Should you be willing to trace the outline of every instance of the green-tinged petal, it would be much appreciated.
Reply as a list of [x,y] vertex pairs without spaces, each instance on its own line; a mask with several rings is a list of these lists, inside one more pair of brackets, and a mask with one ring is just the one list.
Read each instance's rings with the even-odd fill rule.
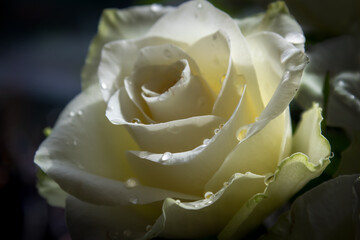
[[341,155],[340,165],[339,166],[337,171],[335,175],[352,174],[360,173],[360,132],[355,130],[352,134],[352,141],[350,147],[344,151]]
[[233,239],[243,236],[258,225],[270,212],[280,206],[290,198],[295,193],[299,190],[310,180],[320,175],[329,163],[330,150],[330,146],[328,142],[321,134],[321,111],[316,104],[313,108],[304,113],[303,116],[293,140],[293,150],[294,154],[282,161],[279,165],[273,176],[270,176],[266,181],[268,185],[264,193],[265,198],[260,201],[256,201],[258,195],[249,200],[249,204],[243,206],[219,235],[219,239]]
[[328,141],[325,137],[321,135],[321,120],[322,122],[321,109],[317,104],[314,104],[312,108],[305,112],[302,116],[302,118],[294,136],[293,141],[293,145],[292,152],[302,152],[308,156],[311,163],[317,164],[320,159],[328,158],[330,155],[330,145]]
[[224,184],[224,187],[214,194],[209,192],[205,194],[204,199],[194,202],[180,202],[170,198],[166,199],[163,205],[163,212],[154,225],[151,231],[146,234],[144,239],[160,235],[161,237],[182,239],[191,238],[199,238],[212,236],[216,235],[234,214],[234,210],[239,208],[253,195],[264,190],[265,186],[264,181],[264,177],[250,173],[244,174],[235,174],[229,181]]
[[289,42],[293,44],[299,48],[303,50],[305,41],[305,36],[304,38],[303,32],[300,26],[296,21],[290,14],[288,9],[283,1],[280,1],[269,4],[267,11],[265,13],[261,13],[254,16],[242,19],[238,19],[237,22],[242,32],[246,37],[252,34],[264,31],[273,32],[277,33],[283,37]]
[[100,19],[97,35],[94,38],[90,46],[88,55],[82,73],[82,88],[85,89],[94,83],[98,83],[97,70],[100,60],[101,50],[104,45],[109,42],[121,39],[137,38],[143,36],[156,21],[165,14],[173,10],[171,7],[163,7],[159,5],[152,5],[150,6],[138,6],[122,10],[114,9],[108,9],[104,10]]
[[271,211],[279,207],[306,184],[310,180],[320,175],[325,168],[329,163],[329,159],[323,159],[316,164],[311,163],[306,155],[300,153],[296,153],[282,162],[273,176],[268,178],[267,181],[268,186],[262,195],[254,195],[234,216],[219,235],[219,239],[238,239],[242,237],[251,230],[255,228]]
[[347,239],[357,239],[360,235],[359,215],[360,203],[359,199],[360,191],[359,186],[360,180],[359,175],[348,175],[346,176],[341,176],[326,182],[305,193],[297,199],[292,205],[290,211],[281,216],[276,225],[271,229],[269,233],[261,238],[261,240],[280,240],[311,239],[324,239],[328,240]]
[[36,186],[40,195],[45,198],[50,205],[57,207],[65,207],[65,202],[68,195],[67,193],[63,191],[57,183],[45,174],[42,170],[38,170],[37,177],[37,184]]
[[65,109],[58,120],[51,134],[42,144],[36,154],[34,162],[66,192],[81,200],[99,204],[108,205],[130,204],[134,202],[142,204],[162,200],[169,196],[187,199],[199,199],[196,197],[170,191],[144,186],[140,184],[129,188],[127,182],[130,179],[135,178],[126,160],[125,152],[130,149],[138,150],[138,147],[124,127],[111,124],[105,116],[105,111],[106,105],[98,88],[95,85],[88,88],[75,98]]
[[66,202],[66,218],[72,240],[103,240],[132,239],[138,239],[144,235],[148,231],[152,224],[161,213],[161,202],[146,205],[122,206],[105,206],[92,204],[81,201],[73,197],[69,197]]

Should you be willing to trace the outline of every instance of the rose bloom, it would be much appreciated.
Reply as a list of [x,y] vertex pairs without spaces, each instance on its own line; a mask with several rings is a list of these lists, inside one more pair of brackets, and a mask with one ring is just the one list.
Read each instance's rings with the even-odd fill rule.
[[316,104],[304,114],[296,133],[293,137],[288,105],[296,93],[307,59],[303,51],[304,37],[301,29],[282,2],[272,4],[266,13],[243,19],[234,19],[205,1],[190,1],[176,8],[163,7],[158,5],[135,7],[123,10],[105,10],[100,21],[98,34],[92,42],[83,72],[83,90],[63,111],[50,135],[41,145],[35,156],[35,163],[47,174],[40,177],[39,191],[51,204],[66,207],[67,223],[73,239],[148,239],[158,236],[170,238],[197,238],[216,236],[222,239],[240,238],[253,229],[273,210],[285,202],[311,179],[320,175],[329,162],[330,145],[320,133],[321,111]]

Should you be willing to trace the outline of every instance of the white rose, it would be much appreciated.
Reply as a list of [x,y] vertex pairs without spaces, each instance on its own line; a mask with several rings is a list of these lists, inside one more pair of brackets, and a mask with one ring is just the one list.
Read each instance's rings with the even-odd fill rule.
[[[205,1],[190,1],[174,9],[159,6],[137,7],[124,10],[106,10],[101,19],[98,34],[92,43],[83,74],[83,91],[64,110],[51,134],[40,147],[35,158],[35,163],[63,189],[66,200],[67,222],[73,239],[145,239],[157,236],[173,238],[197,238],[216,235],[220,238],[227,239],[242,236],[259,224],[266,215],[285,201],[311,179],[319,175],[329,162],[330,145],[320,132],[321,111],[316,105],[304,115],[296,133],[293,138],[288,105],[296,93],[307,59],[303,51],[304,38],[300,28],[288,13],[285,5],[281,2],[271,5],[267,13],[246,19],[234,20]],[[66,205],[53,192],[45,191],[53,204]]]

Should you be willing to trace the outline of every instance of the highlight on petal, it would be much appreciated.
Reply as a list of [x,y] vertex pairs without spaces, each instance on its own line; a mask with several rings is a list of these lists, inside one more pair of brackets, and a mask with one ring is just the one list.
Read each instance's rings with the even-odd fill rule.
[[281,239],[354,239],[359,236],[359,212],[360,204],[359,200],[360,192],[359,186],[360,180],[360,174],[352,175],[341,176],[323,183],[300,196],[295,200],[291,207],[290,211],[281,216],[277,223],[266,235],[261,238],[262,240]]
[[164,7],[157,4],[146,6],[137,6],[121,10],[115,9],[105,9],[102,14],[98,27],[98,33],[93,39],[90,45],[88,54],[82,72],[82,88],[84,89],[95,83],[98,83],[97,69],[100,61],[101,54],[101,50],[105,44],[116,40],[142,37],[156,21],[165,14],[172,11],[173,7]]
[[234,212],[234,209],[238,209],[253,195],[264,190],[265,187],[264,178],[265,177],[249,173],[244,174],[234,174],[224,185],[222,189],[215,193],[207,192],[204,195],[204,199],[193,202],[184,202],[169,198],[164,201],[163,206],[163,212],[153,226],[152,230],[145,235],[143,239],[152,238],[159,235],[168,238],[179,238],[183,239],[190,238],[202,238],[216,235],[232,216]]
[[285,2],[278,1],[268,5],[268,10],[264,13],[260,13],[254,16],[236,20],[243,34],[247,37],[253,34],[260,32],[272,32],[276,33],[280,35],[295,46],[304,52],[304,48],[305,38],[303,32],[300,26],[296,21],[290,14]]
[[235,214],[233,218],[220,234],[219,239],[230,239],[239,238],[243,236],[258,225],[272,210],[277,208],[287,201],[290,197],[304,186],[307,182],[316,177],[318,177],[330,162],[329,158],[330,154],[330,147],[329,143],[321,134],[321,128],[320,124],[322,119],[320,110],[316,104],[313,108],[305,112],[295,134],[293,143],[294,147],[291,151],[295,152],[289,157],[281,161],[273,176],[269,176],[266,181],[267,187],[263,193],[265,197],[259,201],[257,196],[255,196]]

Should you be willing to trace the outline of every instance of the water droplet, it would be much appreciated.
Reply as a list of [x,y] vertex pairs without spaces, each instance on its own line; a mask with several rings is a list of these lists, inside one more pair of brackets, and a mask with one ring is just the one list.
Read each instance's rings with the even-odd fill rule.
[[181,202],[180,200],[176,200],[175,203],[179,205]]
[[107,84],[103,82],[102,84],[101,82],[101,88],[103,89],[107,89]]
[[152,227],[152,225],[148,225],[147,224],[146,229],[147,232],[151,231]]
[[123,234],[125,238],[126,237],[127,238],[131,237],[132,233],[130,230],[124,230]]
[[205,138],[203,141],[203,145],[206,146],[207,146],[210,140],[211,139]]
[[129,202],[133,204],[137,204],[139,200],[138,199],[136,196],[132,196],[131,198],[130,196]]
[[78,116],[82,116],[83,115],[83,111],[81,110],[80,109],[77,113]]
[[197,8],[201,9],[203,6],[201,2],[198,2],[197,4]]
[[78,143],[76,139],[73,140],[73,145],[76,146],[77,146]]
[[216,41],[214,40],[217,40],[218,36],[218,35],[216,32],[214,35],[213,33],[212,40]]
[[218,129],[217,127],[214,131],[214,134],[218,134],[220,131],[219,127]]
[[133,188],[137,186],[138,184],[137,180],[133,178],[129,178],[125,183],[125,187],[128,188]]
[[116,231],[109,231],[107,234],[107,238],[110,240],[120,240],[121,238],[120,233]]
[[248,129],[246,128],[240,128],[237,133],[237,138],[240,142],[242,140],[246,137],[247,131]]
[[157,4],[153,4],[150,6],[150,10],[154,12],[159,12],[161,9],[162,8],[161,5]]
[[228,187],[229,186],[229,182],[224,182],[223,185],[224,187]]
[[171,159],[172,155],[170,152],[166,152],[162,155],[161,160],[162,162],[169,161],[167,160]]
[[226,77],[225,73],[219,80],[220,84],[222,85]]
[[209,191],[205,193],[204,196],[205,199],[209,199],[213,197],[214,196],[213,192]]
[[334,152],[331,152],[329,156],[329,158],[333,158],[335,156]]
[[172,55],[171,51],[169,49],[165,49],[164,51],[164,55],[168,58],[170,58]]
[[140,124],[141,122],[141,120],[137,118],[133,118],[131,122],[135,124]]
[[224,125],[223,123],[219,125],[219,129],[222,129]]
[[68,115],[70,117],[74,117],[75,116],[75,112],[71,111]]
[[285,39],[291,43],[296,44],[301,44],[305,42],[305,38],[303,34],[296,32],[292,32],[288,33],[285,37]]

